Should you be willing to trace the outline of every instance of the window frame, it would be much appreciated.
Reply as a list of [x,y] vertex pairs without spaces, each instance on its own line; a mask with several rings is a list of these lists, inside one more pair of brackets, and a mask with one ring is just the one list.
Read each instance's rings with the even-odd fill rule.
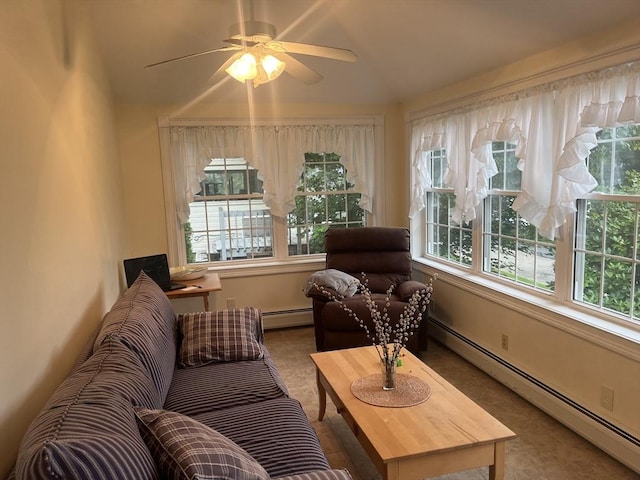
[[[428,231],[429,195],[434,192],[453,190],[433,187],[427,190],[426,208],[412,219],[412,251],[421,253],[414,253],[414,261],[418,270],[431,275],[435,270],[445,274],[446,281],[466,290],[477,292],[482,291],[482,296],[492,298],[497,302],[531,315],[540,316],[541,310],[547,312],[541,319],[547,323],[572,331],[578,331],[581,336],[591,337],[592,333],[587,328],[594,327],[635,342],[640,338],[640,322],[607,310],[597,309],[574,299],[574,275],[576,258],[574,254],[574,247],[577,233],[578,211],[569,215],[565,224],[559,227],[558,234],[554,242],[556,247],[555,284],[554,291],[535,289],[497,277],[483,270],[484,255],[483,251],[485,215],[485,202],[496,190],[489,190],[488,195],[475,209],[476,216],[472,223],[472,264],[469,268],[427,253],[429,238]],[[581,196],[578,201],[585,201],[591,199],[624,201],[628,196],[594,192]],[[520,192],[499,190],[500,194],[511,194]],[[524,302],[516,306],[514,299]]]
[[[348,197],[358,195],[358,204],[362,197],[361,193],[354,191],[353,186],[347,178],[345,165],[341,161],[341,155],[333,152],[308,152],[305,156],[305,161],[298,186],[298,190],[294,198],[297,204],[300,198],[304,205],[304,220],[300,223],[290,224],[293,211],[287,215],[287,224],[288,230],[287,237],[288,257],[295,257],[313,255],[315,253],[291,253],[289,241],[292,229],[305,230],[307,241],[306,245],[307,249],[311,248],[311,237],[308,232],[313,232],[315,228],[325,226],[325,230],[336,225],[348,227],[359,226],[366,226],[367,222],[366,212],[359,204],[358,207],[362,216],[361,220],[353,220],[349,219]],[[308,204],[313,201],[314,197],[324,198],[325,209],[323,222],[316,223],[309,216]],[[331,211],[328,207],[331,197],[342,197],[344,205],[345,220],[338,222],[331,218]],[[307,175],[308,171],[320,168],[323,172],[323,188],[316,190],[308,189],[309,184]],[[342,188],[333,190],[327,188],[330,169],[336,169],[340,171],[339,176]],[[306,155],[312,155],[320,157],[320,161],[310,159],[308,161]],[[331,157],[337,156],[336,161]]]
[[[334,125],[372,125],[374,129],[373,188],[375,198],[372,198],[373,212],[365,212],[367,225],[384,225],[386,218],[385,206],[384,164],[385,142],[384,115],[364,115],[350,117],[331,117],[276,119],[254,119],[250,120],[232,119],[198,119],[164,116],[158,117],[158,126],[160,141],[160,147],[167,239],[167,253],[170,265],[182,265],[187,257],[183,226],[179,224],[176,212],[175,187],[171,157],[170,126],[235,126]],[[273,223],[273,257],[242,260],[225,261],[210,263],[198,263],[213,268],[225,275],[241,274],[248,269],[255,269],[255,273],[283,272],[283,266],[297,272],[297,264],[304,268],[306,264],[324,261],[324,254],[317,254],[289,256],[286,239],[287,231],[287,218],[272,215]]]

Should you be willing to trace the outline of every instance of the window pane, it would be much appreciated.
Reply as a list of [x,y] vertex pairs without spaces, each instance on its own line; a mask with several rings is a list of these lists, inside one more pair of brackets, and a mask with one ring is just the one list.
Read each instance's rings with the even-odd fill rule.
[[518,237],[522,239],[533,240],[537,239],[537,231],[536,227],[522,217],[518,216]]
[[490,179],[490,189],[499,190],[519,190],[521,183],[521,173],[517,168],[518,160],[515,155],[515,151],[516,145],[504,142],[492,142],[492,154],[497,167],[498,173]]
[[600,183],[593,199],[578,201],[575,259],[574,299],[606,312],[615,312],[630,319],[639,320],[637,304],[640,292],[636,285],[638,281],[640,234],[640,125],[631,125],[612,129],[604,129],[598,133],[599,145],[591,151],[587,160],[590,171]]
[[583,301],[597,306],[601,305],[601,296],[600,294],[602,286],[602,257],[587,254],[583,255],[585,267],[582,280],[583,290]]
[[358,193],[348,193],[347,196],[347,216],[349,223],[354,224],[361,224],[363,227],[365,218],[364,215],[364,210],[360,206],[361,195]]
[[507,196],[500,196],[500,214],[501,234],[507,236],[516,237],[517,214],[511,207],[515,197]]
[[500,201],[500,196],[489,196],[487,200],[489,205],[490,220],[490,233],[492,234],[499,235],[500,233],[501,220]]
[[437,246],[438,246],[437,250],[437,255],[443,258],[449,258],[448,251],[449,240],[448,237],[449,230],[447,226],[440,226],[437,230],[438,234],[435,240]]
[[327,219],[326,214],[326,195],[314,195],[307,197],[307,223],[316,224],[320,224],[325,223]]
[[346,207],[346,195],[342,194],[336,195],[327,195],[329,222],[334,223],[342,222],[346,221],[346,216],[347,212]]
[[635,234],[635,227],[633,219],[635,214],[635,204],[628,202],[607,202],[606,231],[605,251],[607,254],[631,258],[633,250]]
[[461,263],[470,267],[472,263],[472,233],[470,229],[466,228],[462,230],[462,237],[460,257],[461,257]]
[[499,242],[499,275],[508,277],[515,280],[516,276],[515,265],[515,241],[507,238],[501,238]]
[[521,186],[521,171],[517,169],[518,160],[515,155],[515,151],[516,150],[512,149],[506,152],[505,161],[505,189],[510,190],[520,190]]
[[324,177],[324,170],[322,166],[316,165],[306,165],[304,172],[304,181],[301,188],[311,192],[320,192],[326,190],[325,186]]
[[354,185],[347,185],[346,176],[347,172],[340,162],[340,156],[334,153],[306,153],[305,158],[305,166],[298,185],[298,194],[295,198],[295,209],[287,215],[288,231],[288,255],[302,255],[322,253],[324,249],[324,234],[328,227],[345,227],[364,226],[366,217],[364,211],[360,206],[361,193],[348,192]]
[[587,211],[590,212],[586,216],[586,226],[584,238],[586,250],[593,251],[602,251],[604,228],[604,202],[596,200],[589,200],[587,203]]
[[631,125],[614,129],[602,129],[597,135],[599,143],[590,153],[587,160],[590,173],[597,179],[598,185],[595,191],[604,193],[619,194],[640,194],[640,186],[637,182],[637,177],[640,170],[640,125]]
[[326,164],[326,190],[345,190],[345,180],[344,169],[342,165],[338,163]]
[[273,256],[272,247],[272,220],[269,209],[262,200],[262,183],[257,177],[258,171],[252,168],[241,157],[231,159],[214,159],[205,168],[202,189],[190,204],[189,220],[184,226],[187,263],[210,262]]
[[604,284],[603,307],[620,313],[627,314],[631,311],[631,293],[632,267],[631,263],[613,259],[605,259],[604,269]]
[[472,234],[470,222],[462,225],[457,225],[452,222],[449,213],[453,207],[454,197],[452,193],[445,192],[435,193],[431,192],[427,196],[426,222],[427,230],[427,254],[465,266],[471,266]]
[[535,263],[536,259],[535,250],[533,246],[525,244],[518,249],[517,254],[517,264],[518,280],[526,284],[534,286],[535,284]]
[[446,155],[444,150],[431,151],[433,152],[426,153],[426,155],[430,155],[431,159],[431,170],[432,184],[434,188],[444,188],[445,186],[444,180],[447,167]]
[[485,211],[491,215],[488,231],[484,232],[484,271],[519,284],[545,291],[554,291],[555,285],[555,244],[538,235],[537,229],[511,208],[515,197],[511,195],[501,194],[488,195],[485,201]]

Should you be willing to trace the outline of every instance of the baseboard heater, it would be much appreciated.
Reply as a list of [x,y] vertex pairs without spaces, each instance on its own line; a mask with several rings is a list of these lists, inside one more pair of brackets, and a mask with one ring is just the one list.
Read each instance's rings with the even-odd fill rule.
[[615,425],[549,386],[490,351],[454,330],[431,316],[430,322],[446,332],[460,341],[466,344],[527,381],[563,402],[617,435],[630,442],[637,447],[640,447],[640,439],[621,429]]
[[264,321],[264,329],[278,328],[282,328],[298,326],[312,325],[312,307],[307,307],[305,308],[301,308],[281,310],[271,311],[263,311],[262,314]]

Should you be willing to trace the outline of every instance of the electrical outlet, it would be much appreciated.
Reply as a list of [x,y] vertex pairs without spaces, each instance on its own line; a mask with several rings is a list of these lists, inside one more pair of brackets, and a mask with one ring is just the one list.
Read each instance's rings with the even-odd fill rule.
[[608,410],[613,411],[614,399],[614,390],[610,388],[603,385],[601,388],[601,401],[600,399],[601,406]]
[[509,350],[509,339],[508,335],[504,334],[502,334],[501,344],[502,348],[503,349],[507,351]]
[[235,309],[236,307],[236,299],[234,298],[227,298],[227,309]]

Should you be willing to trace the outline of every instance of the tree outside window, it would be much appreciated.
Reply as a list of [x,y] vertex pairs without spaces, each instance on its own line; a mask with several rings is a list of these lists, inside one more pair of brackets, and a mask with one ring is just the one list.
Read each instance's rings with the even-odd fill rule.
[[346,180],[346,170],[340,162],[340,156],[335,153],[306,153],[304,167],[298,187],[299,194],[295,197],[295,210],[287,216],[288,230],[288,255],[302,255],[324,253],[324,234],[329,227],[357,227],[366,225],[366,219],[364,211],[360,206],[361,195],[353,191],[354,185]]
[[592,150],[587,160],[589,171],[598,180],[598,188],[587,198],[579,200],[576,227],[574,299],[589,306],[623,315],[640,321],[640,124],[623,127],[604,129],[597,134],[598,146]]

